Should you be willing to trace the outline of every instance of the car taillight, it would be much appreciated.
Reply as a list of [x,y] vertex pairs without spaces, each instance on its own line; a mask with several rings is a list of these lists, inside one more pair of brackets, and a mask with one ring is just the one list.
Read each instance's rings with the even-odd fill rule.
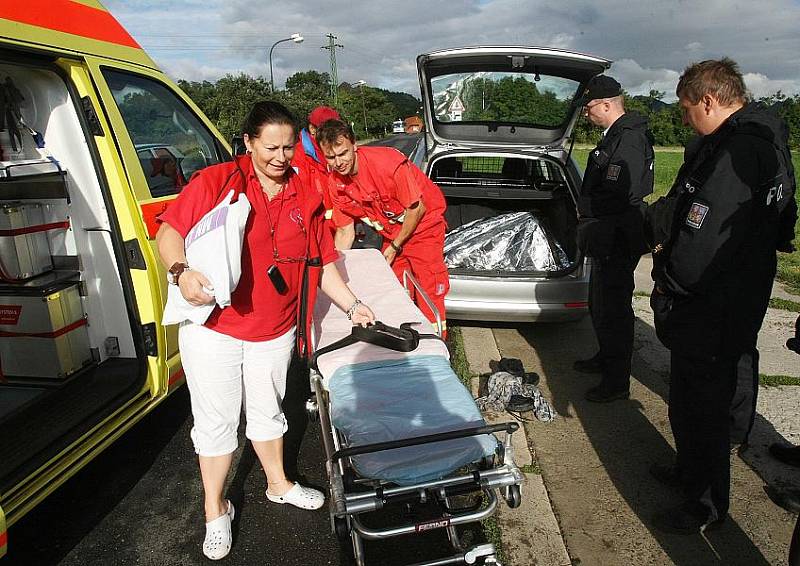
[[588,307],[588,302],[572,302],[570,303],[566,303],[563,305],[567,308],[583,308]]

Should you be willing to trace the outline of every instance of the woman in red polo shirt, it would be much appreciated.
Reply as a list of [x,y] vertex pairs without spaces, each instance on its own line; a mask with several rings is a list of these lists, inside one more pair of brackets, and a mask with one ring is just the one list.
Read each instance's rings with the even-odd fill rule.
[[295,343],[302,354],[306,353],[311,311],[317,285],[358,325],[374,321],[373,311],[359,302],[343,281],[333,262],[337,257],[329,230],[323,228],[324,209],[318,191],[304,184],[290,166],[297,138],[295,120],[286,108],[275,102],[259,102],[251,110],[242,129],[248,155],[205,169],[196,174],[162,216],[157,241],[162,262],[168,267],[170,283],[178,285],[184,298],[191,304],[202,305],[215,300],[203,288],[214,292],[207,277],[186,264],[184,239],[191,228],[228,193],[228,187],[237,182],[252,206],[244,234],[241,277],[227,309],[216,308],[204,325],[185,323],[179,329],[179,347],[191,399],[194,424],[191,435],[199,461],[205,497],[206,535],[202,552],[211,559],[220,559],[230,552],[234,507],[223,496],[224,485],[237,444],[237,431],[243,397],[247,419],[246,436],[250,439],[268,478],[267,499],[277,503],[288,503],[304,509],[318,509],[325,501],[322,493],[286,479],[283,464],[283,434],[288,430],[281,405],[286,385],[286,377]]

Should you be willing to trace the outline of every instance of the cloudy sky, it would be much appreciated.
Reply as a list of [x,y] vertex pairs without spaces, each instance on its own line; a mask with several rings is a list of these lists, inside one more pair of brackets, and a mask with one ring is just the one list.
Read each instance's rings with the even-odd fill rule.
[[740,63],[749,89],[757,97],[781,90],[792,95],[800,92],[800,0],[592,0],[226,0],[222,2],[203,0],[107,0],[103,2],[172,78],[192,80],[214,80],[231,72],[269,77],[268,51],[273,43],[298,31],[306,38],[302,44],[280,43],[273,52],[275,87],[282,87],[287,76],[303,70],[329,71],[329,51],[320,48],[328,43],[327,34],[333,33],[344,49],[336,49],[339,81],[365,80],[370,85],[419,95],[415,59],[418,54],[448,47],[513,44],[556,47],[594,54],[615,61],[610,72],[633,94],[647,93],[651,89],[665,91],[671,100],[679,73],[689,62],[729,55]]

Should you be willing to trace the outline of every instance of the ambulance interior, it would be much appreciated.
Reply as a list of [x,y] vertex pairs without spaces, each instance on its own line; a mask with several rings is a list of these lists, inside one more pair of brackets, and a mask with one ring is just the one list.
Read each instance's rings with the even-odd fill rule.
[[[98,158],[87,138],[85,118],[78,111],[82,102],[58,71],[46,63],[17,62],[0,52],[0,90],[4,119],[0,123],[0,371],[0,433],[3,437],[4,457],[0,462],[0,494],[14,485],[142,391],[146,374],[137,352],[134,330],[139,338],[119,234],[102,175],[98,174]],[[37,147],[37,134],[42,136],[44,148]]]
[[483,152],[451,154],[437,159],[431,166],[430,177],[442,189],[447,201],[446,217],[448,228],[445,244],[445,260],[452,274],[499,276],[558,276],[567,274],[576,268],[580,259],[576,239],[577,217],[575,199],[569,187],[568,177],[560,163],[544,156],[531,157],[514,154],[488,154]]

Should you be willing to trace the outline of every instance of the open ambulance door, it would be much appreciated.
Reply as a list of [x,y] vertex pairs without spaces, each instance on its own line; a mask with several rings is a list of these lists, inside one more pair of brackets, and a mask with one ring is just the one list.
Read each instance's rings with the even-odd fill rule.
[[158,227],[156,217],[166,209],[194,173],[206,167],[231,158],[230,153],[217,130],[189,99],[161,73],[137,66],[118,63],[111,67],[96,59],[87,58],[87,62],[120,151],[137,214],[135,231],[147,269],[138,274],[151,292],[152,312],[147,314],[156,323],[160,340],[164,345],[164,357],[167,367],[168,387],[173,387],[182,380],[178,351],[177,326],[161,327],[160,321],[167,294],[166,274],[158,255],[155,238]]
[[[133,276],[135,231],[130,220],[130,199],[118,153],[85,65],[79,58],[0,45],[0,78],[7,90],[12,83],[19,94],[19,111],[34,134],[25,129],[16,153],[6,151],[0,162],[0,208],[17,221],[4,243],[38,241],[35,266],[19,251],[33,249],[5,245],[1,259],[6,270],[0,285],[0,400],[0,433],[3,439],[3,457],[0,461],[0,501],[8,528],[103,449],[155,403],[158,358],[153,311],[143,277]],[[42,138],[44,147],[36,147],[37,136]]]

